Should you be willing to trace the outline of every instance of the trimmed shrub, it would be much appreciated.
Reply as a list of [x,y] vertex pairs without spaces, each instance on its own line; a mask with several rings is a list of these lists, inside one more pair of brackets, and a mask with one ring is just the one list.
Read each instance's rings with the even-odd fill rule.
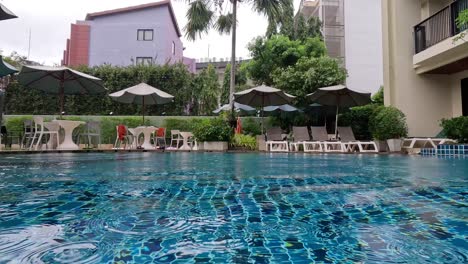
[[406,118],[404,114],[398,109],[394,107],[383,107],[374,115],[373,115],[370,121],[370,129],[374,138],[378,140],[397,139],[408,136],[407,135],[408,128],[407,130]]
[[194,135],[198,141],[203,142],[208,141],[206,142],[221,141],[230,141],[231,136],[232,138],[233,131],[229,125],[229,123],[224,120],[220,118],[213,118],[211,119],[204,119],[198,124],[196,126],[194,130]]
[[4,118],[5,125],[8,132],[11,133],[14,131],[15,132],[23,132],[24,126],[23,127],[23,122],[27,120],[32,120],[32,116],[22,116],[20,117],[16,117]]
[[257,144],[256,139],[254,136],[241,134],[235,134],[232,139],[231,142],[231,146],[235,148],[243,148],[249,150],[254,150],[257,148]]
[[339,120],[339,126],[350,126],[352,129],[357,140],[367,140],[372,139],[372,134],[369,126],[370,121],[374,115],[378,114],[378,113],[383,107],[373,104],[363,106],[351,108],[348,112],[341,114]]
[[468,143],[468,117],[466,116],[462,116],[464,117],[460,117],[449,119],[442,119],[441,121],[441,125],[443,129],[445,136],[451,139],[457,140],[460,143]]

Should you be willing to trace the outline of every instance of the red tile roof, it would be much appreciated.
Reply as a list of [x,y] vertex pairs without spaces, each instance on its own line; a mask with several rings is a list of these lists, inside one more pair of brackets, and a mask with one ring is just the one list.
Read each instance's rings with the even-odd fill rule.
[[136,11],[149,8],[159,7],[167,5],[175,28],[178,35],[180,37],[182,36],[179,28],[177,22],[174,12],[172,7],[171,0],[164,0],[162,1],[150,3],[134,6],[104,11],[92,13],[87,14],[86,19],[87,20],[92,20],[97,17],[104,16],[112,15],[122,13]]

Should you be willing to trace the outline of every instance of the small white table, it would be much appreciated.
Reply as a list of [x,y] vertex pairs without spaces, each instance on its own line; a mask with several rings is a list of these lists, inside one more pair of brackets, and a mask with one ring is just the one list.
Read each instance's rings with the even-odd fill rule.
[[144,140],[142,145],[140,146],[144,149],[154,149],[154,146],[150,143],[152,133],[155,132],[155,131],[157,128],[153,126],[142,126],[134,128],[135,136],[136,136],[136,140],[138,140],[138,137],[142,132],[144,136]]
[[72,138],[73,130],[79,126],[85,124],[85,122],[81,121],[60,120],[53,120],[52,123],[56,123],[61,127],[62,127],[64,131],[64,135],[63,142],[58,145],[57,149],[62,150],[76,150],[80,149],[78,145],[74,143]]
[[180,132],[181,137],[182,135],[183,141],[183,145],[178,149],[181,150],[191,150],[193,149],[189,146],[188,141],[189,138],[194,136],[193,133],[189,132]]

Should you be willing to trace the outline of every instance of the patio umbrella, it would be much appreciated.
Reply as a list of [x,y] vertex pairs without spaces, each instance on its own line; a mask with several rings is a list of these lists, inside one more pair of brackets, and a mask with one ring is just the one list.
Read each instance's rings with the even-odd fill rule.
[[171,102],[175,97],[167,93],[149,85],[145,83],[140,83],[140,84],[127,88],[109,95],[112,99],[118,102],[130,104],[137,104],[142,105],[142,112],[143,122],[144,124],[145,108],[146,105],[156,105],[165,104]]
[[276,106],[270,106],[264,107],[263,111],[270,112],[277,111],[277,110],[285,112],[294,112],[301,111],[295,107],[288,104],[284,104],[286,105]]
[[365,105],[371,103],[371,93],[365,93],[352,90],[343,85],[337,85],[335,86],[320,88],[315,92],[306,96],[313,102],[328,106],[336,106],[336,113],[335,134],[335,138],[337,135],[339,107],[351,107]]
[[[240,111],[244,111],[248,112],[251,111],[255,111],[255,108],[245,105],[237,103],[234,103],[234,108],[236,112]],[[222,111],[230,111],[231,109],[230,105],[228,104],[226,104],[213,111],[213,113],[217,114],[221,112]]]
[[249,89],[234,94],[235,102],[243,104],[254,107],[261,107],[262,113],[261,115],[262,119],[262,134],[263,132],[263,112],[265,106],[278,106],[290,103],[295,99],[295,96],[290,95],[282,91],[282,90],[271,87],[263,85]]
[[64,95],[76,95],[89,94],[94,95],[106,93],[106,88],[103,87],[100,79],[90,75],[65,67],[33,66],[23,66],[18,76],[18,81],[26,87],[43,91],[49,94],[57,94],[60,98],[60,116],[62,115],[64,103]]
[[3,5],[0,2],[0,20],[5,20],[15,18],[17,18],[17,16]]
[[13,74],[18,72],[18,70],[16,68],[4,61],[3,60],[2,56],[0,54],[0,78]]

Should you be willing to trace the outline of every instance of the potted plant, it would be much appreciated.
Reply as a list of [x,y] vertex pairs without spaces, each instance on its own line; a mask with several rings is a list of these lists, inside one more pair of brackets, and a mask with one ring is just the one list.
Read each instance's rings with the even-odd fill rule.
[[401,111],[394,107],[382,107],[371,119],[370,126],[373,137],[378,140],[383,140],[387,141],[388,147],[390,152],[397,152],[401,151],[402,138],[407,136],[407,130],[406,117]]
[[231,137],[233,132],[229,125],[229,123],[224,120],[220,118],[213,118],[209,119],[205,119],[195,126],[194,135],[200,145],[203,145],[203,150],[208,151],[226,151],[228,148],[228,143]]

